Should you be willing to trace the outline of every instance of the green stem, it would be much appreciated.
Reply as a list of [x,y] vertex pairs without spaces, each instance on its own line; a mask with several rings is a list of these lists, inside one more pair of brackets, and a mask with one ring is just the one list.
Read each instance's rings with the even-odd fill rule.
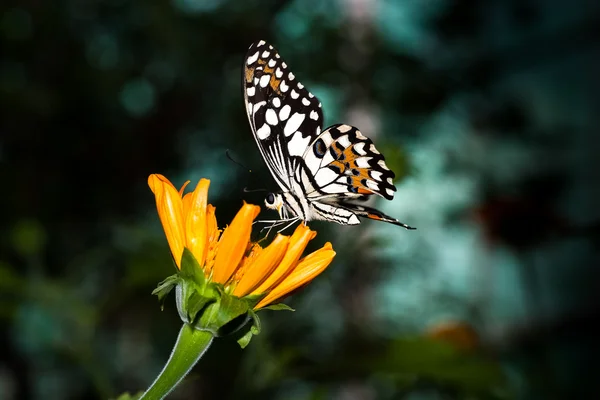
[[210,332],[196,330],[187,324],[183,324],[178,337],[169,359],[163,369],[147,391],[138,400],[152,400],[165,398],[189,372],[202,356],[209,347],[214,337]]

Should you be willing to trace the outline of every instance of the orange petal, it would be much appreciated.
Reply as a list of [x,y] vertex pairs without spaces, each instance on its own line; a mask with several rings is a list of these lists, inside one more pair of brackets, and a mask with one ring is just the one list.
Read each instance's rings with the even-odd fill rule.
[[[208,189],[210,184],[210,180],[202,178],[198,183],[195,189],[190,196],[189,207],[185,216],[186,246],[192,253],[201,266],[204,266],[208,247],[207,222],[207,203]],[[184,203],[188,199],[187,194]]]
[[233,292],[233,294],[239,297],[243,297],[249,293],[264,280],[281,261],[287,249],[290,237],[278,234],[271,244],[264,249],[248,267]]
[[237,267],[247,249],[251,233],[253,221],[260,211],[260,207],[253,205],[244,203],[244,204],[233,220],[231,224],[226,228],[221,236],[213,270],[213,281],[225,284]]
[[207,235],[209,242],[211,242],[217,239],[219,231],[215,214],[216,208],[209,203],[207,206]]
[[183,194],[185,189],[188,185],[190,182],[190,180],[187,180],[182,186],[179,190],[179,193],[182,198],[183,196]]
[[158,213],[173,256],[178,267],[180,267],[180,263],[184,245],[183,216],[183,209],[182,200],[178,192],[169,180],[163,176],[158,174],[151,174],[148,179],[148,184],[155,195]]
[[256,294],[263,293],[270,289],[283,279],[295,265],[301,256],[308,243],[317,233],[313,231],[303,224],[300,224],[296,229],[290,239],[288,248],[285,255],[280,263],[269,277],[257,288],[252,292]]
[[259,309],[268,305],[288,294],[299,287],[311,281],[322,272],[323,272],[333,259],[336,253],[333,251],[331,243],[327,242],[322,248],[303,258],[292,272],[264,298],[258,303],[255,309]]

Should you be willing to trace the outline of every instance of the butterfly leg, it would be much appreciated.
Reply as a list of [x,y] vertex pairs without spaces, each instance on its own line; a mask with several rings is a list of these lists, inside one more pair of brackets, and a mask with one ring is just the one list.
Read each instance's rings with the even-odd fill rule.
[[[291,221],[293,222],[291,222],[283,228],[278,231],[278,233],[280,233],[290,227],[298,221],[300,220],[300,218],[296,218]],[[306,220],[305,223],[306,225]]]
[[254,221],[257,222],[261,222],[270,224],[268,226],[264,226],[259,232],[259,234],[263,232],[266,229],[268,229],[267,234],[257,242],[261,242],[265,240],[269,235],[273,227],[279,226],[294,219],[284,219],[282,220],[268,220]]

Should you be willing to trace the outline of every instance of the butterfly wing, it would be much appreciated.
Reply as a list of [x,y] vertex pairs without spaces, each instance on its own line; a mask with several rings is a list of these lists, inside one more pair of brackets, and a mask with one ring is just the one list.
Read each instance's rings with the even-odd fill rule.
[[272,175],[283,190],[289,190],[292,186],[291,180],[309,144],[321,133],[323,116],[320,101],[298,81],[274,47],[264,41],[260,41],[251,45],[244,62],[243,79],[244,96],[248,119],[255,139],[262,155]]
[[[412,230],[417,229],[410,226],[373,208],[360,205],[347,203],[337,204],[337,209],[343,210],[347,213],[351,213],[359,217],[368,218],[374,220],[386,222],[396,225],[401,226],[407,229]],[[337,211],[338,214],[343,211]]]
[[372,141],[363,135],[357,128],[343,124],[338,124],[330,127],[321,133],[311,144],[307,149],[303,157],[304,166],[300,178],[306,190],[306,195],[309,200],[329,202],[342,198],[353,199],[364,199],[374,194],[392,200],[396,189],[393,183],[394,173],[387,167],[384,157],[375,147]]

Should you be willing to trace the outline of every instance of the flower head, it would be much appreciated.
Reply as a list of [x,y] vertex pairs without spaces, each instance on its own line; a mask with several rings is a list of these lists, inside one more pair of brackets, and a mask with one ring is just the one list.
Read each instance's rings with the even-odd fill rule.
[[322,248],[304,257],[301,256],[309,241],[315,237],[316,233],[303,224],[299,225],[291,236],[279,235],[265,248],[251,241],[252,223],[260,211],[260,207],[245,202],[229,226],[222,230],[218,229],[214,207],[206,202],[210,180],[200,179],[194,191],[184,194],[184,190],[188,182],[178,191],[169,180],[162,175],[154,174],[149,177],[148,183],[155,196],[159,216],[176,265],[181,271],[184,249],[189,250],[195,259],[206,281],[219,285],[226,294],[239,298],[259,299],[251,308],[255,310],[267,307],[299,287],[309,282],[322,272],[331,262],[335,255],[330,243],[326,243]]

